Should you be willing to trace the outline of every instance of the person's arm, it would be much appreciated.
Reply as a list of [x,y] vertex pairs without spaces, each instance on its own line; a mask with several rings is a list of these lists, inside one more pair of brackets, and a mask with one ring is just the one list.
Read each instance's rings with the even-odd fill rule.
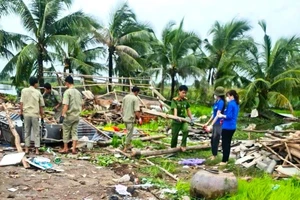
[[43,120],[44,117],[44,112],[43,108],[45,105],[43,97],[41,93],[39,95],[39,105],[40,115]]
[[23,102],[20,102],[20,115],[23,115]]
[[68,105],[66,104],[63,105],[62,116],[65,117],[66,115],[67,110],[68,112]]
[[141,116],[140,111],[139,101],[138,98],[136,98],[133,103],[134,103],[134,110],[136,118],[136,119],[140,120],[140,114]]
[[66,117],[66,114],[68,110],[70,98],[69,97],[69,90],[66,90],[63,96],[63,98],[62,105],[63,103],[62,117]]
[[222,100],[220,100],[217,104],[217,110],[218,108],[216,115],[213,120],[211,124],[213,126],[218,119],[220,117],[218,117],[221,113],[221,112],[223,109],[224,105],[224,101]]
[[221,118],[227,119],[231,119],[234,118],[233,107],[233,105],[229,103],[227,107],[226,115],[221,114],[220,113],[218,117]]
[[190,108],[187,108],[187,114],[191,121],[192,121],[192,114]]

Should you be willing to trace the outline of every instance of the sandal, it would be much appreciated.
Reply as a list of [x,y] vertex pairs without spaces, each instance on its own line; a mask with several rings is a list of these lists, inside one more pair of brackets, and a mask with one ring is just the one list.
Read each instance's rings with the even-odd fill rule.
[[72,155],[73,154],[75,155],[79,153],[75,150],[76,151],[72,151]]

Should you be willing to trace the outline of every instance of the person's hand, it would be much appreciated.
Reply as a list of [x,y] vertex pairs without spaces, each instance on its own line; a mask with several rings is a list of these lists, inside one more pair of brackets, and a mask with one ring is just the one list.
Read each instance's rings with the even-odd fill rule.
[[211,132],[212,130],[212,126],[210,125],[208,126],[206,126],[205,131],[207,132]]
[[64,120],[64,116],[60,116],[59,122],[60,124],[63,123]]
[[181,122],[183,121],[179,118],[176,118],[176,121]]
[[41,124],[43,127],[44,123],[44,118],[41,118]]
[[194,126],[194,120],[191,120],[190,123],[191,126]]
[[140,119],[139,117],[138,121],[139,125],[142,125],[143,122],[141,117]]
[[226,116],[220,113],[216,116],[219,118],[225,118]]
[[23,114],[20,114],[20,117],[21,121],[24,121],[24,117]]

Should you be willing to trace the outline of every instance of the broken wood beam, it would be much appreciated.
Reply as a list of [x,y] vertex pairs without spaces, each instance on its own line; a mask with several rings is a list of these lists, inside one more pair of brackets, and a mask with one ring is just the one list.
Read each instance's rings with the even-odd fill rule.
[[[169,154],[179,152],[181,151],[181,148],[177,147],[175,148],[165,149],[161,150],[149,151],[142,151],[135,149],[133,149],[132,154],[132,156],[152,156],[156,155]],[[187,151],[192,150],[197,150],[206,149],[210,148],[210,145],[199,145],[195,146],[190,146],[186,147],[186,149]]]
[[[9,112],[5,104],[6,103],[2,103],[2,105],[5,111],[7,120],[9,125],[10,130],[15,139],[15,144],[18,152],[23,152],[23,150],[20,143],[20,137],[15,128],[15,126],[13,122],[10,117]],[[24,168],[28,168],[30,167],[28,163],[26,161],[25,157],[22,158],[22,163],[24,167]]]
[[[151,110],[144,108],[142,108],[142,112],[145,113],[153,115],[158,116],[165,118],[176,120],[182,120],[180,121],[190,123],[190,120],[188,120],[184,118],[179,117],[174,115],[168,114],[162,112],[154,111],[156,110]],[[205,125],[198,123],[194,123],[194,125],[202,127]]]
[[[146,141],[153,140],[161,139],[167,137],[164,135],[158,135],[154,136],[150,136],[138,138],[134,138],[133,140],[138,139],[142,141]],[[100,146],[107,146],[111,144],[112,142],[111,138],[110,140],[104,141],[99,141],[96,143]]]
[[155,164],[149,160],[147,159],[145,159],[147,163],[158,168],[164,172],[169,176],[175,180],[178,181],[179,179],[174,175],[169,172],[165,169],[161,167],[160,166]]
[[280,130],[276,131],[278,130],[252,130],[244,129],[242,130],[247,132],[262,133],[274,133],[272,134],[277,133],[293,133],[297,131],[298,130],[284,130],[278,131]]
[[289,161],[284,158],[269,147],[266,145],[262,143],[261,143],[264,147],[268,149],[268,150],[279,158],[283,161],[287,161],[285,162],[287,163],[299,170],[300,170],[300,168],[296,166],[296,165]]

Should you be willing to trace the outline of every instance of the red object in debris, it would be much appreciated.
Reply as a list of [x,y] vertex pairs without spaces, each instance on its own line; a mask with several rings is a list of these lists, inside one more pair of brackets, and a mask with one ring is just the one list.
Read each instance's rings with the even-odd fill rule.
[[115,130],[113,131],[120,131],[120,128],[115,126],[113,126],[111,127]]

